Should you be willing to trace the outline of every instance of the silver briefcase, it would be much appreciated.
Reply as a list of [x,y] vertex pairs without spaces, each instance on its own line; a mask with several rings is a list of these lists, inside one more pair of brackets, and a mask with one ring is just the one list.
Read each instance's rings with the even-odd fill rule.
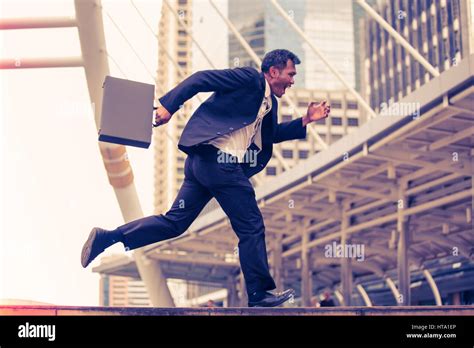
[[107,76],[106,77],[103,86],[103,96],[99,134],[99,141],[107,142],[144,148],[148,148],[151,142],[154,105],[154,85]]

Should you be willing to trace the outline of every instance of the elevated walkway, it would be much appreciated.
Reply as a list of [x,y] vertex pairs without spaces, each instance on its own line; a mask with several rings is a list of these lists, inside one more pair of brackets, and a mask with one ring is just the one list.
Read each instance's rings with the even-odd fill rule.
[[304,308],[300,307],[254,308],[159,308],[137,307],[90,307],[68,306],[15,306],[0,306],[0,316],[92,316],[96,315],[103,316],[221,316],[474,316],[474,306],[389,306],[367,307],[346,307]]

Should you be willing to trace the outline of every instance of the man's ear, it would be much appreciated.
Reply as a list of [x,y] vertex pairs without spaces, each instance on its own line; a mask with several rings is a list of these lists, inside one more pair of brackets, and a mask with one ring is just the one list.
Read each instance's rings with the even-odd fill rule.
[[279,71],[276,67],[272,66],[269,68],[270,76],[273,78],[277,78],[279,75]]

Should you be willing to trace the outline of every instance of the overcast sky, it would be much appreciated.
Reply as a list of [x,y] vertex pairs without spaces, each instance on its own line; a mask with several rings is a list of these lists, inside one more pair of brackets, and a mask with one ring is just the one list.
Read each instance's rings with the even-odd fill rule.
[[[0,71],[1,152],[0,163],[1,198],[0,215],[0,299],[10,298],[68,305],[98,305],[99,293],[99,276],[80,266],[80,255],[82,245],[92,227],[114,228],[123,221],[113,190],[108,181],[97,144],[97,134],[92,115],[87,109],[89,101],[84,71],[81,67],[55,69],[24,69]],[[20,57],[71,56],[80,55],[79,39],[76,28],[0,31],[0,50],[2,57]],[[156,71],[157,55],[157,43],[129,1],[103,1],[104,8],[123,30],[151,71]],[[212,36],[204,34],[222,23],[206,0],[196,0],[195,13],[195,34],[219,68],[226,65],[227,40],[224,30]],[[107,16],[103,14],[108,51],[129,79],[151,83],[151,78],[122,38]],[[74,1],[24,1],[2,0],[0,4],[0,17],[74,16]],[[135,178],[135,182],[145,216],[153,212],[153,153],[151,145],[149,150],[127,147]],[[162,1],[134,1],[156,32]],[[199,53],[195,53],[195,69],[208,68]],[[109,60],[111,75],[123,77],[116,65]],[[111,248],[109,253],[124,252],[120,244]],[[225,2],[220,0],[219,4],[225,8]]]

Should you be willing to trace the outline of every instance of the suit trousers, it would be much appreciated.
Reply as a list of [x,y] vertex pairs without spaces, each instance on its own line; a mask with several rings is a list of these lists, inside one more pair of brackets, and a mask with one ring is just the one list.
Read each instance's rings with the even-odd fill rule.
[[257,291],[273,290],[276,286],[270,274],[266,250],[264,221],[255,198],[255,192],[249,180],[245,175],[240,164],[229,161],[219,164],[217,149],[210,145],[201,145],[196,152],[189,155],[186,160],[184,169],[185,177],[182,185],[174,202],[168,212],[139,219],[120,226],[116,229],[123,233],[123,244],[130,250],[153,243],[177,237],[185,232],[211,198],[215,197],[225,213],[229,218],[231,225],[239,240],[238,246],[240,263],[249,296]]

